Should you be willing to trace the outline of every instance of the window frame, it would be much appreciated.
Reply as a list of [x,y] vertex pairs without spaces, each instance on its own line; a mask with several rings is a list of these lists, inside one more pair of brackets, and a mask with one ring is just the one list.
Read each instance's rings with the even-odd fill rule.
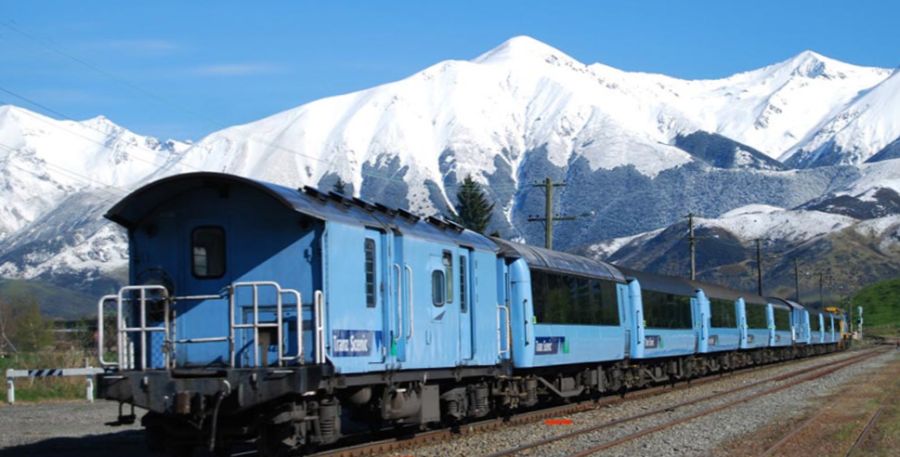
[[364,292],[366,299],[366,308],[376,308],[378,299],[378,289],[376,285],[377,281],[376,256],[376,244],[374,238],[366,237],[364,241]]
[[[431,274],[432,290],[432,304],[436,307],[442,307],[447,303],[446,298],[446,272],[442,269],[434,269]],[[440,287],[440,300],[438,300],[437,291],[436,287]],[[440,275],[440,279],[436,279],[436,275]]]
[[[736,308],[736,303],[737,302],[725,299],[709,298],[710,306],[710,328],[738,328],[738,322]],[[727,314],[730,318],[731,325],[718,325],[722,323],[717,311],[721,311],[722,306],[730,310],[730,314]]]
[[[746,326],[748,330],[765,330],[769,328],[766,308],[767,310],[767,305],[745,303],[745,312]],[[756,326],[752,325],[753,321],[760,317],[757,313],[761,313],[762,322],[761,326]],[[758,310],[757,312],[751,313],[751,309]],[[755,318],[751,320],[751,315]]]
[[461,313],[468,313],[468,289],[467,291],[468,284],[466,260],[466,256],[460,254],[459,258],[460,284],[460,309]]
[[[224,227],[217,225],[202,225],[193,228],[191,232],[190,241],[190,249],[189,251],[192,277],[199,280],[210,280],[223,278],[227,272],[227,234]],[[198,274],[197,269],[196,255],[194,250],[197,246],[195,238],[198,232],[204,230],[217,230],[221,235],[222,248],[221,251],[221,273],[217,275],[202,275]],[[209,271],[209,251],[204,254],[207,260],[207,271]]]
[[568,325],[618,327],[622,325],[622,318],[619,308],[618,286],[616,282],[597,278],[532,268],[530,269],[533,318],[534,324],[549,325]]

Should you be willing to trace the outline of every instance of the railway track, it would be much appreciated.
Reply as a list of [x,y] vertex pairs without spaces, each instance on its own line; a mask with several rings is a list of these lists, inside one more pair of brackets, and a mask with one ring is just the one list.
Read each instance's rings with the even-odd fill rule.
[[[422,432],[409,436],[385,439],[314,453],[312,457],[362,457],[398,451],[424,445],[439,443],[470,434],[495,430],[512,425],[525,424],[613,405],[624,401],[650,397],[673,391],[699,386],[719,380],[729,375],[796,363],[799,359],[779,363],[741,369],[725,374],[716,374],[693,380],[628,392],[620,396],[613,396],[527,412],[504,418],[494,418],[465,424],[455,429],[444,429]],[[671,406],[612,421],[511,448],[491,455],[491,457],[502,457],[539,449],[557,442],[646,418],[670,412],[675,409],[702,403],[771,383],[792,380],[786,384],[764,390],[759,396],[774,393],[801,383],[827,375],[847,366],[864,361],[879,354],[880,350],[874,349],[838,361],[819,364],[792,372],[757,381],[726,392],[720,392]],[[600,444],[575,455],[589,455],[703,416],[752,400],[755,396],[750,396],[659,426],[646,429],[618,439]]]

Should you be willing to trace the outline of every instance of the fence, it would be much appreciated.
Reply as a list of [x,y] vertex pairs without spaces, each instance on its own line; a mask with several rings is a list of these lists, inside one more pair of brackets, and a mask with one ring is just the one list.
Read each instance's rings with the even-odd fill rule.
[[9,369],[6,371],[7,389],[7,399],[9,404],[15,404],[15,378],[55,377],[78,376],[85,376],[87,384],[86,387],[86,398],[89,402],[93,402],[94,398],[94,385],[93,381],[94,375],[105,372],[99,368],[88,367],[86,368],[41,369],[31,369],[23,370]]

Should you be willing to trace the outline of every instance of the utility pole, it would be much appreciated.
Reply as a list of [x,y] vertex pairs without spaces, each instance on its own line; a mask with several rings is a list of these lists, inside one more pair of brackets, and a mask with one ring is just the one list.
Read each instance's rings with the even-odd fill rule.
[[797,259],[795,257],[794,262],[795,284],[795,290],[796,294],[795,297],[797,303],[800,303],[800,289],[799,264]]
[[756,249],[757,277],[758,275],[758,295],[763,297],[763,284],[762,275],[761,252],[761,239],[755,239]]
[[824,308],[823,287],[824,273],[820,271],[818,274],[819,278],[819,288],[820,302],[820,306],[823,310]]
[[696,238],[694,234],[694,221],[693,223],[694,214],[690,212],[687,216],[688,220],[689,230],[690,264],[690,279],[695,281],[696,277]]
[[548,177],[541,183],[536,183],[531,186],[536,187],[543,187],[545,194],[545,217],[533,216],[528,216],[528,222],[544,222],[545,226],[545,247],[552,250],[553,242],[553,225],[555,221],[571,221],[576,219],[574,216],[554,215],[553,210],[553,188],[566,186],[566,183],[555,183]]

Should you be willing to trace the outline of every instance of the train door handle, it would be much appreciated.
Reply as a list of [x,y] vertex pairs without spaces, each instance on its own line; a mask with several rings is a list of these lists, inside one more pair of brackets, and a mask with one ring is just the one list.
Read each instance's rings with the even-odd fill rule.
[[403,331],[402,286],[402,271],[399,264],[396,263],[392,265],[397,274],[396,285],[397,317],[397,326],[398,328],[393,339],[396,341],[402,337]]
[[407,274],[408,280],[407,284],[408,292],[409,326],[407,338],[410,339],[414,336],[414,298],[413,294],[414,290],[413,283],[413,272],[411,267],[407,264],[404,265]]

